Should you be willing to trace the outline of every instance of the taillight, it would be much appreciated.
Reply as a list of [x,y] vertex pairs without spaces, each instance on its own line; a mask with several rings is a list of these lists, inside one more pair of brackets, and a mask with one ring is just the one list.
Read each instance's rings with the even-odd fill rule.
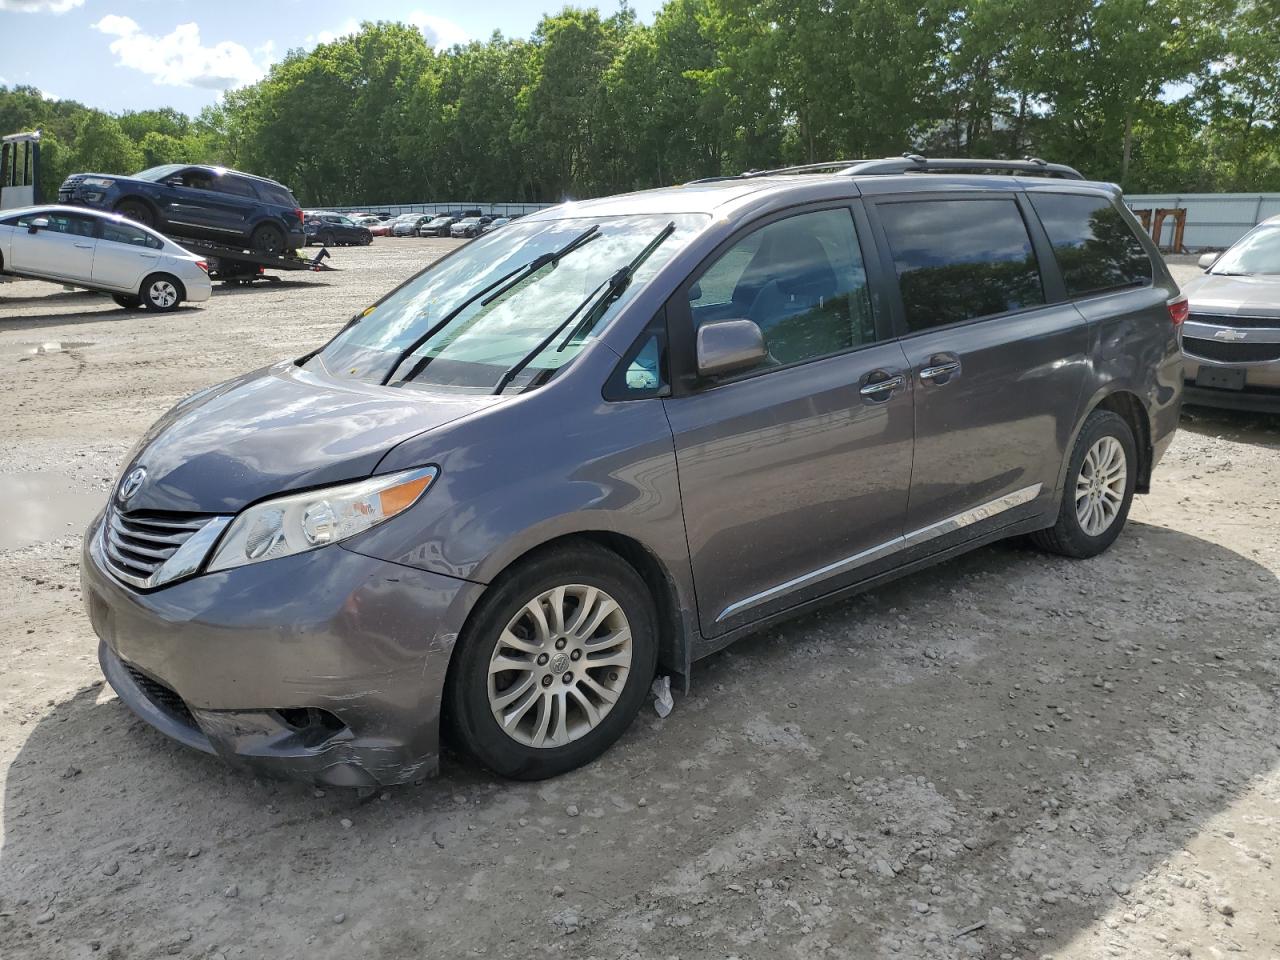
[[296,209],[295,212],[298,218],[300,225],[305,225],[305,215],[303,209]]
[[1189,317],[1189,304],[1186,296],[1180,296],[1167,302],[1168,311],[1170,320],[1174,327],[1180,329],[1182,324]]
[[209,268],[209,264],[205,261],[196,261],[196,266],[208,274]]

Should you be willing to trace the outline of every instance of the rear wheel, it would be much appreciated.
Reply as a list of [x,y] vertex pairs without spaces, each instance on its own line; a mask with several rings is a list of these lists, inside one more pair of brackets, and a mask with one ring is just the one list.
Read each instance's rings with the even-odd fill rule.
[[153,274],[145,279],[140,289],[140,302],[145,309],[156,312],[169,312],[178,308],[185,297],[185,291],[179,279],[167,274]]
[[155,217],[151,208],[144,202],[137,200],[129,199],[122,202],[116,206],[115,212],[126,218],[149,228],[155,228]]
[[251,248],[255,251],[271,255],[278,255],[284,252],[286,243],[284,233],[277,227],[271,224],[262,224],[255,229],[251,236]]
[[111,297],[117,305],[128,310],[135,310],[142,308],[142,301],[140,297],[121,294],[115,294]]
[[320,241],[322,246],[330,246],[334,245],[334,235],[330,232],[326,232],[320,235]]
[[614,553],[585,542],[544,554],[512,571],[486,593],[461,638],[444,697],[450,728],[460,746],[496,773],[518,779],[537,780],[567,772],[598,757],[626,730],[642,705],[657,666],[656,619],[647,587],[634,569]]
[[1124,527],[1133,497],[1138,463],[1133,433],[1128,423],[1115,412],[1095,409],[1086,419],[1073,449],[1057,520],[1053,527],[1032,534],[1032,541],[1042,549],[1074,558],[1088,558],[1102,553],[1114,542]]

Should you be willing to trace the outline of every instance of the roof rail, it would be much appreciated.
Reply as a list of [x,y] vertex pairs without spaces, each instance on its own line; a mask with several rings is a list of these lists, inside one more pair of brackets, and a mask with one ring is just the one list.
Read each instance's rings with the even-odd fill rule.
[[1026,157],[1022,160],[985,159],[981,158],[944,158],[930,159],[918,154],[907,153],[900,157],[866,160],[836,160],[762,170],[749,170],[740,174],[702,178],[689,182],[696,183],[831,171],[843,175],[890,175],[912,173],[1019,173],[1068,179],[1084,180],[1083,175],[1070,166],[1050,163],[1038,158]]

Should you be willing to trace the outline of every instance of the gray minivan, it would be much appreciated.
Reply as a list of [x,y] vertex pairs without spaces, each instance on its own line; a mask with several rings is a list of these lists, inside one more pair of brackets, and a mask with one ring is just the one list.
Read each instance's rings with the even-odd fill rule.
[[436,771],[442,725],[451,742],[500,774],[523,779],[551,776],[596,758],[631,724],[658,671],[687,686],[692,663],[761,626],[1004,537],[1028,534],[1045,549],[1083,559],[1110,546],[1176,430],[1183,380],[1178,331],[1187,308],[1158,253],[1123,206],[1117,188],[1041,161],[951,161],[906,157],[754,173],[547,209],[462,246],[358,313],[322,348],[202,391],[177,405],[138,443],[105,510],[85,535],[83,590],[107,680],[133,711],[175,739],[249,768],[358,788],[413,780]]

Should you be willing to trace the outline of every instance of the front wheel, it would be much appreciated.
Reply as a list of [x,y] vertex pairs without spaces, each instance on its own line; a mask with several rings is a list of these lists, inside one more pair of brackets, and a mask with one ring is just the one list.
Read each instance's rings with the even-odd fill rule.
[[143,281],[139,296],[140,302],[145,309],[157,312],[169,312],[175,310],[181,303],[185,295],[182,285],[175,277],[165,274],[154,274]]
[[1033,542],[1042,549],[1074,558],[1094,557],[1109,548],[1123,529],[1133,498],[1138,462],[1133,431],[1123,418],[1111,411],[1095,410],[1086,419],[1072,452],[1057,521],[1053,527],[1032,534]]
[[155,228],[155,217],[150,207],[144,202],[137,200],[125,200],[116,206],[115,212],[126,218],[149,228]]
[[614,553],[587,542],[555,550],[513,570],[486,593],[461,638],[444,696],[448,723],[458,745],[496,773],[516,779],[537,780],[564,773],[595,759],[622,735],[642,706],[657,665],[656,617],[648,589],[634,569]]
[[121,294],[115,294],[111,297],[117,305],[127,310],[135,310],[142,308],[142,301],[140,297]]

